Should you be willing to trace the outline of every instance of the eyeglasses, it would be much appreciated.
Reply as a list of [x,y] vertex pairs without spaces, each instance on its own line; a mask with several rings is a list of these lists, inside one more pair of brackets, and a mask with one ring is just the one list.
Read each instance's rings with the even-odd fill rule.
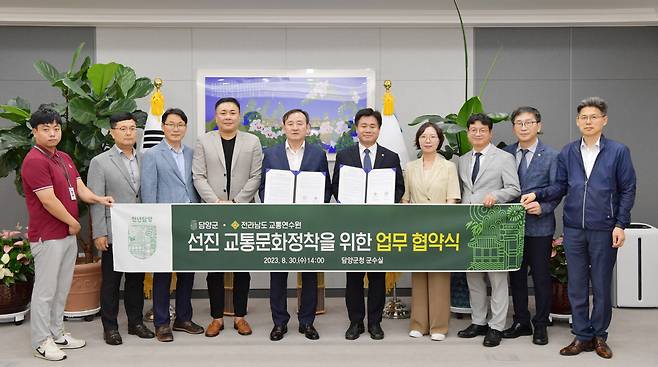
[[482,129],[470,128],[472,129],[468,129],[468,133],[474,135],[479,133],[479,134],[483,135],[488,133],[491,131],[487,128],[480,128]]
[[436,135],[421,135],[420,137],[419,135],[419,140],[439,140],[439,137]]
[[577,119],[582,122],[586,122],[589,120],[592,122],[597,122],[605,116],[606,115],[579,115],[578,114]]
[[163,125],[170,129],[176,129],[174,128],[183,129],[187,126],[185,123],[177,123],[179,124],[171,123],[164,123]]
[[122,133],[127,134],[128,132],[132,133],[136,132],[137,128],[135,127],[121,127],[119,128],[112,128],[112,130],[118,130]]
[[532,126],[533,124],[537,124],[539,122],[535,120],[527,120],[525,121],[514,121],[513,124],[516,127],[526,127],[528,128]]

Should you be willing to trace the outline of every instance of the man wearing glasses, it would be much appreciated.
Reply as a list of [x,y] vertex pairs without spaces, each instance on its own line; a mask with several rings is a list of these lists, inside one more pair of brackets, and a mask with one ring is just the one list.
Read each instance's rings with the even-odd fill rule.
[[[139,159],[134,148],[136,140],[136,120],[132,114],[125,112],[110,116],[111,135],[115,143],[109,150],[93,158],[90,163],[88,178],[88,187],[97,194],[112,196],[119,203],[140,203],[139,187],[140,183]],[[122,345],[122,339],[118,329],[117,317],[119,308],[119,288],[123,273],[114,271],[113,266],[112,236],[110,211],[99,204],[91,205],[92,229],[95,246],[102,254],[101,318],[103,326],[105,342],[110,345]],[[143,294],[144,273],[125,273],[124,301],[128,322],[128,333],[143,338],[152,338],[156,335],[144,325],[142,320],[144,299]]]
[[[192,180],[192,166],[193,150],[182,143],[187,127],[187,116],[181,109],[173,108],[165,111],[162,117],[162,127],[164,134],[164,139],[157,145],[146,151],[143,157],[141,177],[141,194],[143,203],[195,203],[200,201]],[[153,273],[153,300],[154,322],[157,339],[162,342],[171,342],[174,338],[170,326],[169,303],[171,273]],[[191,296],[194,279],[194,273],[177,273],[176,290],[176,309],[177,317],[173,324],[173,330],[196,334],[203,333],[204,329],[192,321],[192,311]]]
[[[516,168],[516,163],[513,156],[491,144],[493,124],[492,120],[485,114],[474,114],[467,120],[467,138],[473,149],[460,157],[458,170],[462,191],[462,202],[466,204],[483,204],[488,208],[498,203],[506,203],[517,199],[521,193]],[[468,272],[467,276],[472,312],[472,324],[464,330],[459,331],[458,337],[465,338],[473,338],[479,335],[485,335],[483,345],[487,347],[499,346],[505,325],[509,301],[507,272]],[[487,302],[487,285],[484,277],[488,277],[491,287],[491,300]],[[487,315],[491,308],[491,316],[487,321]]]
[[[568,265],[568,293],[572,311],[572,332],[575,336],[573,342],[559,351],[564,356],[576,355],[584,351],[595,351],[600,357],[608,359],[612,357],[612,350],[607,344],[607,331],[612,317],[611,284],[613,267],[616,261],[617,249],[624,245],[625,235],[624,230],[630,223],[630,212],[634,203],[636,188],[636,177],[628,147],[603,136],[603,128],[608,122],[606,101],[598,97],[591,97],[579,102],[576,122],[583,137],[565,146],[558,157],[556,182],[548,187],[522,195],[521,202],[530,209],[534,202],[559,199],[566,195],[563,214],[565,251]],[[590,280],[593,288],[593,305],[591,315],[589,309],[589,286]]]
[[[514,310],[513,323],[511,327],[503,331],[503,338],[515,338],[525,335],[533,335],[532,343],[543,346],[548,343],[547,329],[551,304],[551,282],[549,264],[555,227],[554,209],[559,204],[559,200],[548,201],[536,202],[528,206],[526,216],[523,261],[519,270],[509,273]],[[519,141],[503,149],[516,157],[517,168],[522,194],[549,186],[555,182],[558,152],[542,142],[538,137],[542,127],[541,116],[538,110],[532,107],[524,106],[516,109],[511,116],[513,131]],[[536,312],[531,324],[531,318],[528,309],[528,267],[530,267],[535,291],[535,304]]]

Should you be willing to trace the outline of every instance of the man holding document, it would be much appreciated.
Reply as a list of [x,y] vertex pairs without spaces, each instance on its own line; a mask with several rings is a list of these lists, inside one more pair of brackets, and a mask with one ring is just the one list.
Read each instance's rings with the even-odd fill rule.
[[[263,203],[285,204],[298,203],[329,203],[331,196],[331,190],[327,159],[323,150],[316,145],[306,144],[305,138],[310,132],[310,125],[308,113],[300,109],[293,109],[283,115],[283,129],[287,140],[282,144],[272,146],[264,151],[261,180],[259,195]],[[274,326],[270,334],[270,340],[275,341],[281,340],[286,332],[290,315],[287,310],[287,272],[271,272],[270,304]],[[313,325],[317,303],[317,273],[305,271],[302,275],[302,286],[301,303],[298,314],[299,324],[299,332],[304,334],[306,338],[313,340],[319,339],[319,334]]]
[[[368,108],[358,111],[355,117],[358,144],[338,152],[336,158],[332,186],[332,191],[337,200],[342,203],[379,203],[385,204],[399,203],[404,193],[404,181],[399,156],[390,150],[377,144],[382,122],[381,112]],[[363,280],[366,273],[362,272],[347,273],[346,300],[350,325],[345,334],[346,339],[355,341],[364,331],[365,305],[363,295],[364,286]],[[385,301],[385,272],[367,272],[369,282],[368,299],[368,330],[372,339],[379,340],[384,338],[384,333],[380,325]]]

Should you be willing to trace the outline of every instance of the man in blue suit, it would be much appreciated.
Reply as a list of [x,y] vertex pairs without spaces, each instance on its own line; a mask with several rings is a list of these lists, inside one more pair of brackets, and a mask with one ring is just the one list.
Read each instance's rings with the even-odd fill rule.
[[[608,329],[612,316],[611,281],[618,248],[624,245],[625,237],[624,229],[630,224],[630,211],[634,204],[636,189],[636,177],[628,147],[603,136],[603,128],[608,122],[606,101],[598,97],[590,97],[580,102],[577,108],[576,122],[583,137],[566,145],[559,154],[555,184],[523,195],[521,201],[528,209],[535,200],[542,201],[559,199],[566,195],[563,214],[564,230],[564,246],[567,259],[568,283],[568,292],[572,313],[572,332],[575,336],[574,340],[560,351],[561,355],[570,356],[593,350],[602,358],[612,358],[612,351],[607,343]],[[589,289],[590,280],[593,290],[593,306],[590,314]]]
[[[176,108],[166,110],[162,116],[162,127],[165,137],[160,143],[145,152],[142,160],[141,183],[142,203],[194,203],[199,202],[199,197],[193,183],[192,174],[192,166],[193,150],[181,143],[187,128],[187,117],[183,111]],[[157,339],[162,342],[173,342],[173,333],[170,327],[169,306],[169,291],[171,279],[171,273],[154,273],[153,280],[153,300],[154,322]],[[173,330],[197,334],[203,333],[204,329],[192,321],[192,313],[191,296],[194,279],[194,273],[177,273],[176,294],[176,307],[177,317],[173,324]]]
[[[266,173],[270,169],[316,172],[322,172],[325,176],[325,189],[324,202],[329,203],[331,196],[331,186],[326,155],[320,147],[306,143],[305,138],[310,132],[310,125],[308,113],[300,109],[293,109],[283,115],[283,129],[286,136],[285,143],[273,146],[264,151],[264,155],[259,193],[260,199],[264,201]],[[281,340],[287,331],[287,324],[290,318],[287,308],[287,272],[271,272],[270,276],[271,281],[270,294],[270,303],[274,326],[270,334],[270,340],[275,341]],[[304,334],[308,339],[315,340],[319,339],[319,334],[313,325],[317,303],[317,273],[305,271],[302,275],[302,284],[301,303],[298,314],[299,324],[299,332]]]
[[[555,207],[559,204],[559,200],[535,202],[527,208],[523,259],[520,269],[509,274],[514,310],[513,323],[511,327],[503,331],[503,338],[516,338],[523,335],[533,335],[533,344],[544,345],[548,343],[547,329],[551,304],[551,284],[549,262],[552,249],[552,241],[555,230]],[[542,142],[538,137],[542,127],[541,116],[538,110],[532,107],[526,106],[517,108],[511,115],[513,130],[518,142],[503,149],[515,156],[520,184],[521,192],[525,193],[541,189],[555,183],[558,152]],[[534,285],[536,310],[532,323],[534,327],[534,334],[528,309],[528,267],[530,267]]]

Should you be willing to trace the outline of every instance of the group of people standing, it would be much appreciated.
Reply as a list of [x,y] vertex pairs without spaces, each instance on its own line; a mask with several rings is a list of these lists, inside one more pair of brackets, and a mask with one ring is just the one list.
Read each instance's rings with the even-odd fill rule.
[[[36,144],[25,159],[22,167],[23,185],[30,218],[29,235],[35,259],[36,276],[32,301],[32,345],[36,357],[57,361],[67,357],[62,349],[83,347],[85,342],[64,332],[62,321],[64,304],[70,285],[75,256],[75,235],[79,231],[77,198],[92,204],[94,246],[102,253],[101,314],[106,344],[123,344],[117,321],[121,273],[113,271],[111,220],[109,208],[113,203],[218,203],[224,205],[255,202],[256,194],[263,200],[267,169],[324,172],[326,177],[324,202],[338,195],[341,165],[370,169],[395,168],[395,203],[451,203],[482,204],[487,207],[520,200],[527,212],[522,269],[509,273],[503,272],[467,273],[472,312],[472,323],[457,336],[469,339],[483,334],[485,347],[499,346],[501,339],[532,335],[533,344],[548,344],[547,326],[550,306],[550,277],[548,264],[555,227],[554,209],[565,194],[565,248],[569,265],[569,297],[572,305],[574,341],[559,352],[565,356],[593,350],[606,359],[613,355],[606,341],[611,315],[610,276],[618,248],[624,243],[624,228],[628,226],[635,193],[635,176],[628,148],[601,135],[607,120],[607,104],[596,96],[580,102],[576,121],[583,137],[558,153],[537,138],[542,129],[541,114],[533,107],[520,107],[510,115],[518,142],[501,150],[492,145],[493,123],[485,113],[469,117],[466,134],[473,149],[459,158],[458,165],[438,153],[445,139],[442,130],[433,123],[424,123],[416,132],[414,144],[423,154],[401,171],[399,155],[377,143],[382,123],[381,113],[368,107],[357,112],[354,122],[359,143],[338,152],[332,180],[324,150],[304,140],[310,132],[309,114],[299,108],[288,111],[281,119],[286,142],[263,150],[258,137],[240,130],[240,104],[235,98],[221,98],[215,105],[215,118],[218,128],[198,138],[194,150],[182,143],[189,121],[182,109],[170,108],[162,115],[163,141],[141,154],[135,150],[137,123],[130,113],[115,114],[110,121],[114,146],[91,161],[86,188],[68,155],[56,149],[61,137],[61,119],[55,110],[39,109],[30,119]],[[154,332],[142,323],[144,273],[126,273],[124,298],[129,334],[171,343],[174,339],[173,330],[215,337],[224,329],[224,272],[210,272],[207,277],[211,321],[205,329],[194,322],[191,300],[194,273],[176,273],[176,317],[172,324],[169,312],[171,273],[155,273],[153,279]],[[409,336],[444,340],[448,332],[450,313],[450,274],[437,272],[412,273],[412,311]],[[385,338],[381,323],[385,299],[385,272],[349,272],[347,278],[345,299],[350,323],[344,338],[354,340],[367,330],[373,340]],[[287,272],[271,272],[270,299],[273,324],[270,340],[281,340],[287,332],[290,315],[287,310]],[[298,331],[310,340],[320,339],[314,323],[317,300],[317,274],[303,272]],[[250,283],[249,272],[234,272],[233,281],[234,329],[243,336],[253,332],[245,317]],[[537,310],[532,320],[528,308],[528,266],[532,270]],[[511,284],[514,311],[513,324],[505,330]],[[588,282],[592,279],[594,306],[590,316]],[[367,303],[364,299],[364,279],[368,278]],[[485,277],[491,285],[490,301]]]

